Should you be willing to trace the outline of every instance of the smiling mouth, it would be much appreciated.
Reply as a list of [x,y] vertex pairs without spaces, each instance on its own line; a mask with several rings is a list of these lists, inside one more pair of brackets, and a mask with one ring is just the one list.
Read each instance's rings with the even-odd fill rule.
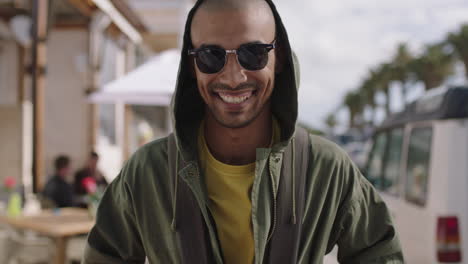
[[248,100],[255,92],[253,91],[247,91],[249,92],[237,93],[235,94],[231,93],[227,93],[219,92],[221,93],[216,93],[223,102],[230,104],[240,104]]

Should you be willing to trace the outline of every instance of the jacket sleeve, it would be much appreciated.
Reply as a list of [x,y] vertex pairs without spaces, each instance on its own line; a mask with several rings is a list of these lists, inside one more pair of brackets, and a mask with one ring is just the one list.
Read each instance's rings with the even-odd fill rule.
[[378,193],[362,175],[354,165],[349,164],[349,190],[338,212],[338,224],[337,228],[339,233],[337,242],[338,246],[338,260],[340,263],[353,264],[369,264],[373,263],[392,264],[397,264],[404,263],[401,247],[388,209]]
[[89,235],[83,259],[82,264],[144,263],[145,259],[145,253],[140,238],[140,234],[132,205],[133,201],[130,189],[124,178],[125,172],[124,171],[109,185],[101,201],[97,212],[96,223]]

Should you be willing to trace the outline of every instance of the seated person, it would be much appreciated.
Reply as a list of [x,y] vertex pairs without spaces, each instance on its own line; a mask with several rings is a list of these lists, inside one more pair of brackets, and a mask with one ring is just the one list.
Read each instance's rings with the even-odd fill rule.
[[70,159],[66,156],[62,155],[57,157],[55,161],[55,175],[52,176],[47,183],[43,191],[43,195],[48,199],[53,202],[54,202],[56,207],[69,207],[74,206],[73,197],[73,188],[66,180],[70,172]]
[[94,179],[97,188],[102,191],[107,187],[108,183],[102,173],[98,170],[97,166],[99,159],[99,155],[95,152],[91,152],[87,163],[85,167],[81,169],[75,174],[74,183],[74,190],[77,197],[78,201],[80,207],[87,207],[87,202],[84,197],[89,193],[84,183],[84,179],[90,178]]

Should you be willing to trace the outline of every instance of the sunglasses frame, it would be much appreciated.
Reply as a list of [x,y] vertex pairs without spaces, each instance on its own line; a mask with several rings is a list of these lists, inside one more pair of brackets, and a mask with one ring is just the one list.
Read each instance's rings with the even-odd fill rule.
[[[241,67],[249,71],[257,71],[262,70],[265,66],[260,69],[256,70],[251,70],[244,67],[239,60],[238,51],[245,45],[259,45],[266,48],[267,52],[265,53],[267,54],[272,50],[276,48],[276,39],[274,39],[270,44],[260,43],[253,43],[243,44],[237,49],[224,49],[221,47],[218,48],[225,51],[224,58],[224,63],[223,67],[219,70],[213,73],[206,73],[200,70],[202,72],[206,74],[214,74],[218,73],[222,71],[226,65],[227,61],[227,55],[230,54],[235,54],[236,56],[237,61]],[[198,53],[203,50],[207,48],[205,47],[200,47],[202,48],[193,49],[189,49],[188,51],[188,55],[190,56],[194,56],[195,63],[199,69],[198,64],[196,60],[198,57]]]

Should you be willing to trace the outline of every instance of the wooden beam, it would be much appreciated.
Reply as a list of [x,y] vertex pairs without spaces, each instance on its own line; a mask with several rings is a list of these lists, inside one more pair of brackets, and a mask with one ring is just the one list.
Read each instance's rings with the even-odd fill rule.
[[123,34],[121,30],[119,28],[115,23],[111,23],[105,30],[104,33],[111,38],[115,40],[116,40]]
[[85,21],[76,21],[72,22],[68,21],[57,20],[54,25],[54,28],[57,29],[67,29],[71,30],[76,29],[88,30],[89,24],[89,22]]
[[17,45],[18,55],[18,62],[19,60],[18,67],[18,102],[20,105],[24,102],[25,98],[25,93],[24,89],[25,89],[24,85],[25,73],[25,48],[19,45]]
[[[101,72],[101,61],[102,57],[100,53],[101,49],[100,48],[103,40],[100,29],[96,26],[102,23],[103,16],[96,16],[91,19],[90,25],[89,44],[89,57],[88,57],[90,64],[89,77],[89,84],[86,93],[88,95],[98,90],[100,82]],[[94,104],[90,104],[89,121],[90,130],[89,145],[89,151],[95,151],[98,142],[97,135],[98,137],[100,123],[99,122],[99,105],[92,103]]]
[[110,0],[112,3],[116,8],[136,29],[142,33],[146,33],[147,29],[143,22],[139,17],[130,7],[128,3],[128,0],[127,2],[122,0]]
[[124,128],[123,134],[124,132],[123,145],[123,154],[124,160],[128,160],[131,154],[130,145],[130,138],[131,134],[130,131],[133,118],[131,106],[129,105],[125,105],[124,111],[124,125],[123,130]]
[[44,68],[47,62],[46,45],[48,13],[49,0],[33,0],[33,6],[32,10],[33,16],[33,22],[32,29],[33,33],[32,60],[32,83],[33,105],[33,185],[35,193],[41,191],[45,181],[44,152],[44,118],[45,96],[45,87],[46,77],[44,72],[40,70]]
[[91,17],[93,13],[96,9],[96,7],[93,3],[92,1],[82,0],[68,0],[68,2],[72,5],[83,15],[87,17]]
[[136,43],[140,43],[142,40],[141,31],[133,25],[125,15],[120,10],[115,7],[111,0],[93,0],[97,7],[99,8],[110,17],[113,22],[118,26],[119,30],[123,32],[131,40]]
[[97,136],[99,132],[99,117],[98,112],[99,114],[99,109],[97,104],[90,104],[89,107],[89,116],[90,124],[89,122],[90,128],[89,145],[88,152],[94,151],[96,150],[97,140]]

